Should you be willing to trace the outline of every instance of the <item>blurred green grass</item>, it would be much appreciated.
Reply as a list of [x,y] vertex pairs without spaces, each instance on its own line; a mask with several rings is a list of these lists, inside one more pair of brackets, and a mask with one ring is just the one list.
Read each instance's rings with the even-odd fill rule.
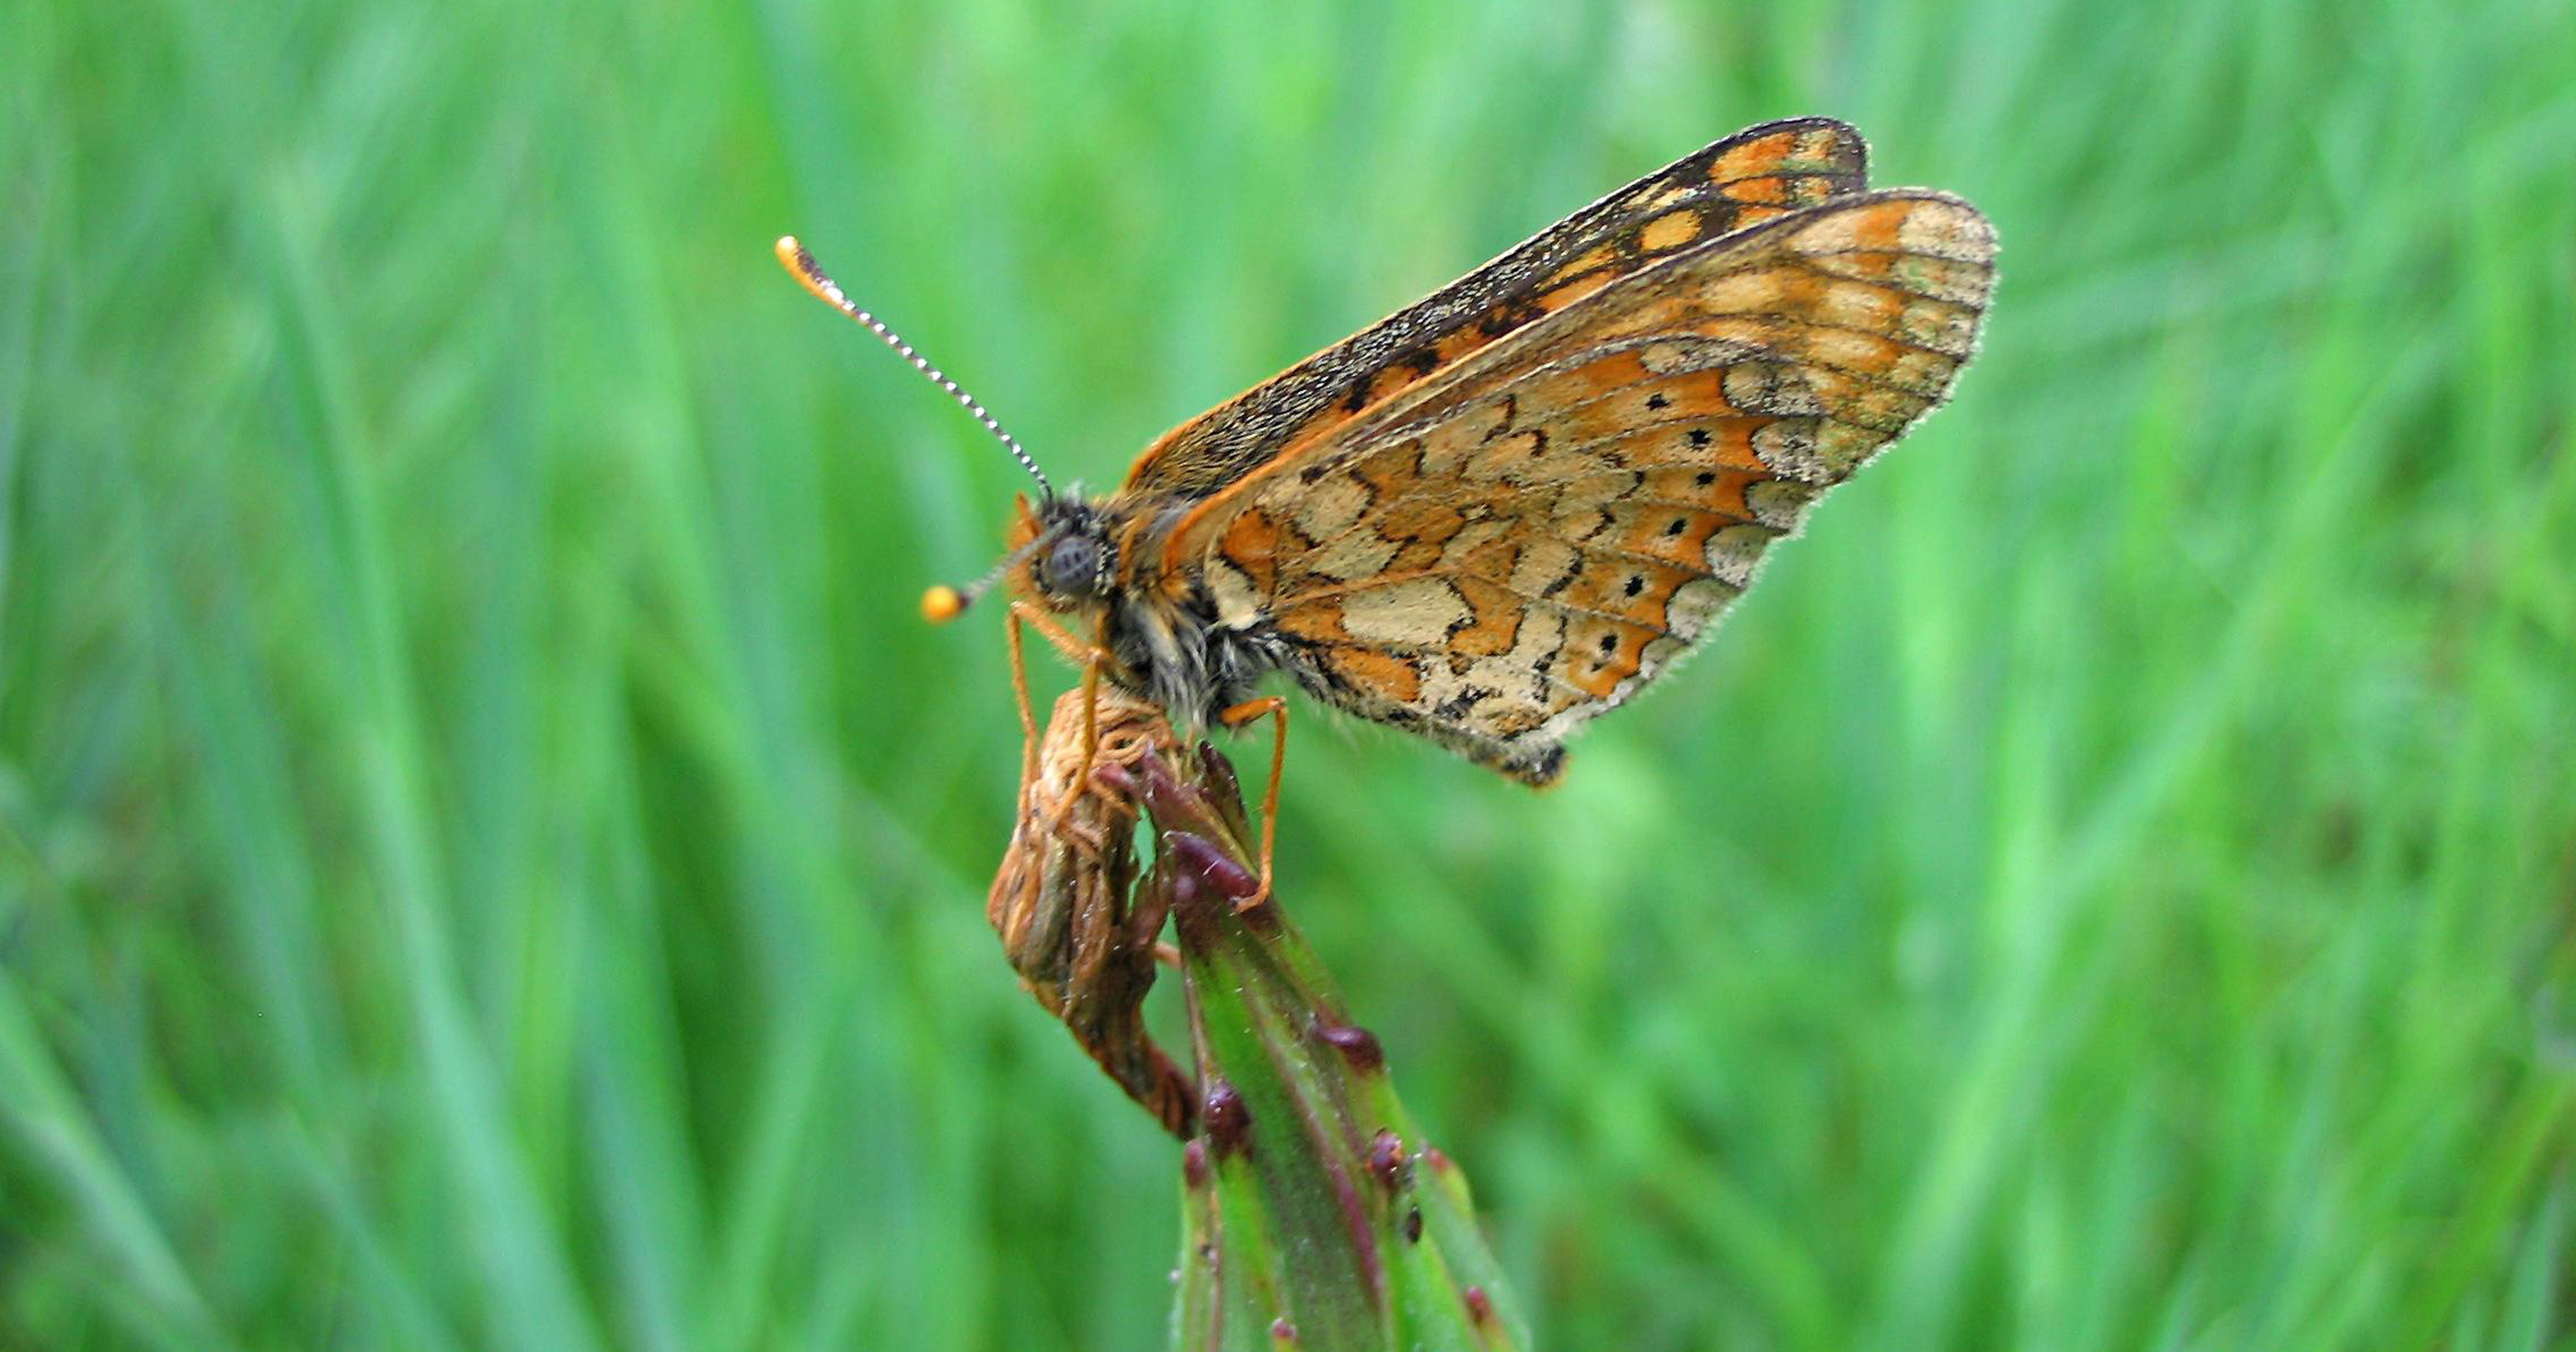
[[1282,829],[1285,895],[1390,1051],[1411,1106],[1466,1165],[1550,1347],[2575,1348],[2576,466],[2576,23],[2556,0],[2462,5],[1677,4],[893,5],[35,4],[0,18],[0,1347],[1131,1348],[1158,1344],[1177,1224],[1175,1153],[1013,986],[980,915],[1018,761],[997,626],[921,627],[919,587],[976,573],[993,554],[1015,472],[952,407],[776,273],[766,243],[790,229],[1009,420],[1058,474],[1107,484],[1149,436],[1664,160],[1761,117],[1829,112],[1874,136],[1876,179],[1965,192],[2000,224],[2006,274],[1985,352],[1950,409],[1826,510],[1696,664],[1578,745],[1566,789],[1538,798],[1396,736],[1302,719]]

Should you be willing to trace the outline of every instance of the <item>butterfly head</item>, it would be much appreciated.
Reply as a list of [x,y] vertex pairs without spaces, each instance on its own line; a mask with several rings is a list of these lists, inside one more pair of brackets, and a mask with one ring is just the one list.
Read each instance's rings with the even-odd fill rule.
[[922,614],[935,623],[953,619],[989,589],[1008,580],[1013,591],[1058,612],[1081,610],[1106,598],[1114,584],[1118,555],[1109,517],[1099,506],[1076,498],[1049,494],[1032,506],[1026,497],[1019,498],[1006,554],[987,573],[962,589],[943,585],[931,587],[922,598]]
[[1025,559],[1024,590],[1053,610],[1062,611],[1082,609],[1108,596],[1116,574],[1118,552],[1109,517],[1097,505],[1072,496],[1047,495],[1031,507],[1023,500],[1019,524],[1014,528],[1014,555]]

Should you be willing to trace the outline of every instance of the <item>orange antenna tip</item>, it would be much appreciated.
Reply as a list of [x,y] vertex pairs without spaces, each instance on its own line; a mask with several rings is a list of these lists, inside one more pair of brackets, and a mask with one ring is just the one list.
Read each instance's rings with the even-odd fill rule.
[[775,242],[774,251],[783,268],[810,294],[837,309],[847,310],[848,304],[845,297],[827,275],[822,273],[812,256],[793,235],[783,235]]
[[923,618],[932,623],[943,623],[953,619],[966,608],[970,599],[956,588],[943,584],[929,587],[921,597],[920,607]]
[[1053,497],[1053,487],[1028,453],[983,406],[873,314],[857,305],[792,234],[779,237],[772,248],[779,261],[807,292],[866,328],[960,405],[1006,448],[1048,497]]

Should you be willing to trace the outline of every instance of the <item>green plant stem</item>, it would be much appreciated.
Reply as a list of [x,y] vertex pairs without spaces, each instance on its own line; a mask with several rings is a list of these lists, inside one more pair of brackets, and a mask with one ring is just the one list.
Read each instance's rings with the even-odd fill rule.
[[1352,1020],[1336,987],[1274,896],[1259,898],[1238,785],[1226,761],[1203,747],[1195,765],[1173,766],[1153,756],[1139,766],[1140,790],[1159,837],[1156,863],[1142,886],[1169,904],[1179,942],[1193,1058],[1202,1096],[1197,1132],[1184,1147],[1184,1239],[1172,1329],[1176,1349],[1489,1349],[1527,1346],[1526,1328],[1502,1287],[1499,1267],[1483,1240],[1463,1173],[1428,1141],[1398,1100],[1380,1042]]

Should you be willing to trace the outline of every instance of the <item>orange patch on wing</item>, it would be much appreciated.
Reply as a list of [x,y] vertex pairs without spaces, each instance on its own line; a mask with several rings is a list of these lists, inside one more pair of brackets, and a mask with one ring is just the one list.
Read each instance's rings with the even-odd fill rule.
[[1278,627],[1284,632],[1313,642],[1327,644],[1347,644],[1353,639],[1344,624],[1339,602],[1325,601],[1296,606],[1282,613],[1278,620]]
[[1651,632],[1606,616],[1584,616],[1569,626],[1566,646],[1560,658],[1564,678],[1596,698],[1609,698],[1617,686],[1639,669],[1643,648]]
[[1754,447],[1754,438],[1759,429],[1781,420],[1774,418],[1728,417],[1699,428],[1711,434],[1705,443],[1689,436],[1687,429],[1681,434],[1692,448],[1706,457],[1706,462],[1722,467],[1762,470],[1764,466]]
[[1576,444],[1618,437],[1638,428],[1685,419],[1723,417],[1740,412],[1724,396],[1721,370],[1712,368],[1650,379],[1607,392],[1609,396],[1567,412],[1546,427],[1557,442]]
[[1450,652],[1470,656],[1490,656],[1510,651],[1517,640],[1526,604],[1500,587],[1477,577],[1454,577],[1451,582],[1470,605],[1474,622],[1451,633],[1447,645]]
[[1819,342],[1813,349],[1817,357],[1842,370],[1874,376],[1889,377],[1912,352],[1907,346],[1869,334],[1838,332]]
[[1856,214],[1852,229],[1855,247],[1868,250],[1893,251],[1899,247],[1903,227],[1916,203],[1900,199],[1877,204]]
[[1699,237],[1703,223],[1697,211],[1686,208],[1667,213],[1648,222],[1639,232],[1639,245],[1648,252],[1659,253],[1678,247]]
[[1765,176],[1736,181],[1721,186],[1720,191],[1725,198],[1735,202],[1760,205],[1783,205],[1789,196],[1787,180],[1776,176]]
[[1771,174],[1797,147],[1799,139],[1794,133],[1781,133],[1752,140],[1732,148],[1712,161],[1708,173],[1709,180],[1720,184]]
[[1604,545],[1698,571],[1707,570],[1706,543],[1728,520],[1717,513],[1657,503],[1623,502],[1602,510],[1603,524],[1584,541],[1589,545]]
[[1518,427],[1539,424],[1567,408],[1588,403],[1650,378],[1639,351],[1629,350],[1527,381],[1516,391]]
[[1563,604],[1581,609],[1615,615],[1636,624],[1665,629],[1670,599],[1680,586],[1705,573],[1642,560],[1605,555],[1587,560],[1587,564],[1557,597]]
[[1862,253],[1822,255],[1811,265],[1826,268],[1835,276],[1855,281],[1890,283],[1897,280],[1900,266],[1913,261],[1906,256],[1892,253],[1862,252]]
[[1596,445],[1591,452],[1608,465],[1630,470],[1649,471],[1667,467],[1765,472],[1754,445],[1755,433],[1780,419],[1748,415],[1731,415],[1647,428]]
[[1753,470],[1674,467],[1648,471],[1634,496],[1656,502],[1685,504],[1745,521],[1757,519],[1745,497],[1746,491],[1754,484],[1775,476]]
[[1557,282],[1591,271],[1612,266],[1618,261],[1613,247],[1605,243],[1594,248],[1556,268],[1550,275],[1550,281]]
[[1420,698],[1420,676],[1413,663],[1405,658],[1372,649],[1337,646],[1328,648],[1323,653],[1326,664],[1345,681],[1403,704],[1415,703]]
[[1276,587],[1276,564],[1280,532],[1264,511],[1245,511],[1229,524],[1219,547],[1226,559],[1245,571],[1261,592],[1268,593]]

